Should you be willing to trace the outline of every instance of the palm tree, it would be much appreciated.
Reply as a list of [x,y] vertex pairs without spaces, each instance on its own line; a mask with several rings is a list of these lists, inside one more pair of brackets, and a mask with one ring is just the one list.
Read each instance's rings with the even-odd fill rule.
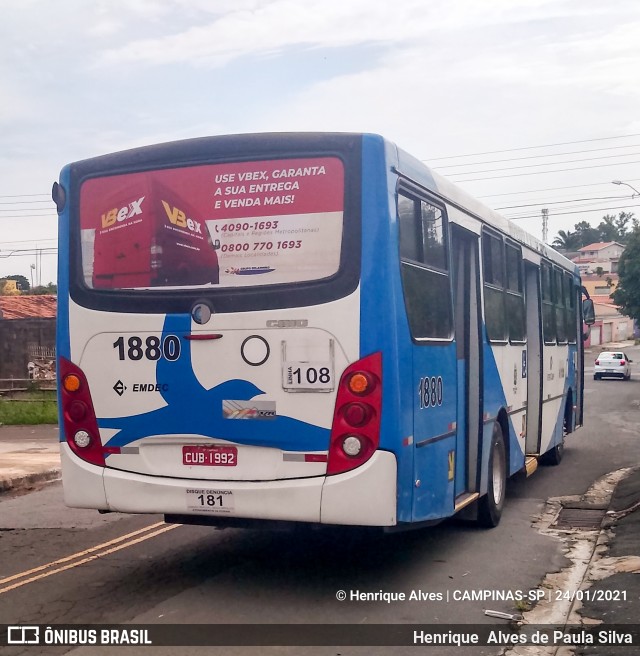
[[560,230],[552,243],[552,247],[558,250],[565,251],[565,252],[578,250],[582,245],[580,235],[576,232]]

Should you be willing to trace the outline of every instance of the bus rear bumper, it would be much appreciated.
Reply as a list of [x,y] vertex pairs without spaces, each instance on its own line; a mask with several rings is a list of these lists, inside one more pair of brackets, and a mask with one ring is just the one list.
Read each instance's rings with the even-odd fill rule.
[[[329,476],[261,482],[229,481],[206,481],[194,479],[162,478],[99,467],[81,460],[63,443],[61,448],[65,504],[72,507],[93,508],[117,512],[200,516],[211,517],[223,524],[225,517],[328,524],[371,526],[392,526],[396,524],[397,486],[397,466],[395,457],[391,452],[378,451],[361,467],[346,473]],[[222,497],[223,507],[218,507],[218,497]],[[201,495],[202,507],[195,508]],[[209,495],[213,506],[206,505]]]

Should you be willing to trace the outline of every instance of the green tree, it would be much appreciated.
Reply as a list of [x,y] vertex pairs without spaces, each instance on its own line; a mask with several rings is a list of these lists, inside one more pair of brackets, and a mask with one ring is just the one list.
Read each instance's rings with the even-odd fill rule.
[[574,229],[579,236],[580,244],[580,248],[600,241],[600,232],[597,228],[593,228],[587,221],[582,221],[575,224]]
[[552,244],[554,248],[564,251],[575,251],[593,243],[614,241],[625,244],[631,234],[630,229],[634,230],[640,228],[640,224],[632,212],[621,212],[617,215],[605,215],[597,228],[592,227],[590,223],[584,220],[574,224],[574,231],[559,231]]
[[605,215],[598,227],[601,241],[605,242],[614,241],[621,243],[625,243],[628,236],[629,223],[633,218],[633,213],[625,212],[620,212],[617,217],[614,215]]
[[629,235],[626,248],[620,259],[618,271],[619,279],[618,286],[611,296],[614,302],[619,306],[622,313],[640,322],[640,228],[635,228]]
[[57,285],[52,282],[45,286],[37,286],[33,288],[30,293],[33,295],[57,295]]

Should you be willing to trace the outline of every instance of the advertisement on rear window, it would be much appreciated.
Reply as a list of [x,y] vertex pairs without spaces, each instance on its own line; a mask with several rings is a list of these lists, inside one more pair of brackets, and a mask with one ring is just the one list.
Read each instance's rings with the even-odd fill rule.
[[338,272],[342,237],[344,201],[344,169],[339,158],[322,158],[239,162],[150,171],[91,179],[82,184],[80,202],[81,243],[84,281],[88,287],[99,289],[141,289],[165,287],[237,287],[302,282],[328,278]]

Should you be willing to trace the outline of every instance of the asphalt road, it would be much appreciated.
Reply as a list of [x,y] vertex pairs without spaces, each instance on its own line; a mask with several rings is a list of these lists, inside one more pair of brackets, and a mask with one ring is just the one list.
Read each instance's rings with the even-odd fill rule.
[[[516,612],[511,601],[476,601],[454,598],[469,590],[535,590],[545,574],[566,565],[562,541],[539,532],[532,524],[549,497],[583,494],[595,480],[612,471],[639,463],[638,428],[640,424],[640,348],[631,348],[638,372],[630,382],[593,380],[589,356],[586,374],[586,426],[568,437],[564,459],[559,467],[540,468],[533,477],[509,482],[507,505],[500,526],[489,531],[453,521],[428,529],[396,535],[383,535],[369,530],[335,529],[319,531],[265,532],[164,525],[160,516],[119,516],[64,508],[59,482],[34,492],[0,499],[0,624],[126,623],[211,624],[227,623],[480,624],[497,622],[484,614],[485,609]],[[153,648],[153,654],[249,654],[332,655],[389,654],[389,647],[285,647]],[[405,601],[362,601],[353,599],[353,593],[405,593]],[[11,647],[6,654],[64,653],[72,648],[47,649]],[[463,654],[500,654],[501,647],[471,647]],[[454,648],[429,648],[429,654],[453,654],[461,651]],[[91,656],[93,647],[73,649],[74,656]],[[436,595],[431,599],[409,600],[411,592]],[[393,654],[415,654],[415,647],[394,648]],[[148,648],[128,647],[127,654],[149,654]],[[99,654],[123,653],[121,648],[103,648]],[[339,601],[339,591],[346,591],[347,600]]]

